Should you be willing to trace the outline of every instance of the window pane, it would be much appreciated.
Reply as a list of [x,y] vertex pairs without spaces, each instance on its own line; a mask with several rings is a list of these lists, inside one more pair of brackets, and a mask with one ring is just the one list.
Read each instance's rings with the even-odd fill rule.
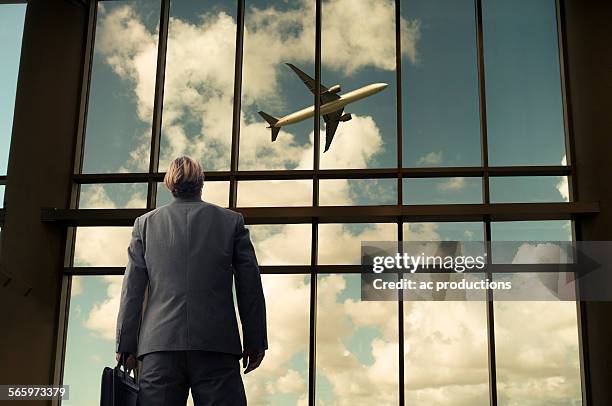
[[[321,65],[321,85],[327,88],[338,85],[343,89],[335,93],[324,94],[321,99],[322,117],[329,115],[330,122],[321,125],[321,147],[320,156],[321,168],[397,167],[396,98],[395,8],[393,0],[371,0],[352,2],[344,0],[328,0],[322,2]],[[325,153],[327,127],[332,128],[336,125],[331,121],[340,119],[342,113],[351,121],[339,121],[329,150]],[[341,110],[326,107],[326,103],[334,103],[338,96],[350,99],[352,94],[356,99]],[[402,26],[407,37],[413,33],[410,28]]]
[[315,36],[314,1],[290,2],[283,0],[256,1],[246,0],[245,15],[244,49],[240,131],[240,168],[244,170],[249,169],[311,169],[313,164],[312,140],[313,116],[302,121],[282,127],[276,140],[272,142],[271,130],[266,128],[269,124],[257,113],[262,111],[278,119],[313,104],[314,98],[311,93],[286,63],[292,63],[314,78],[314,40]]
[[133,184],[123,183],[115,183],[111,184],[84,184],[80,186],[79,204],[79,208],[84,209],[103,209],[126,208],[146,208],[147,200],[147,183],[137,183]]
[[563,176],[531,176],[527,177],[490,177],[490,197],[492,203],[533,202],[558,202],[569,201],[568,178]]
[[83,166],[83,173],[102,172],[146,172],[149,168],[152,117],[156,70],[160,0],[121,0],[98,2],[97,20],[89,96]]
[[320,180],[319,185],[319,204],[323,206],[366,205],[393,205],[397,204],[397,179],[335,179],[333,180]]
[[[415,405],[488,405],[488,366],[486,301],[406,301],[404,305],[405,387],[406,404]],[[481,222],[460,222],[454,223],[431,222],[427,223],[404,223],[404,241],[484,241],[484,228]]]
[[317,321],[316,338],[317,342],[316,373],[316,404],[345,405],[351,404],[366,405],[391,405],[398,404],[399,365],[398,358],[398,311],[396,302],[361,302],[361,278],[359,274],[331,274],[317,276]]
[[455,204],[482,203],[482,179],[471,177],[454,177],[452,178],[405,178],[403,181],[403,196],[404,204]]
[[181,154],[187,154],[198,160],[206,171],[221,170],[229,170],[232,133],[232,120],[234,84],[234,69],[236,26],[236,1],[211,1],[171,0],[164,96],[162,135],[160,150],[160,168],[165,170],[172,159]]
[[403,163],[405,167],[463,166],[479,166],[481,162],[476,36],[474,0],[409,0],[401,2],[401,14],[406,28],[402,36],[402,89]]
[[0,49],[2,52],[2,57],[0,60],[0,176],[7,174],[8,159],[13,121],[13,116],[20,59],[22,39],[26,8],[27,4],[0,4]]
[[503,0],[483,0],[483,18],[489,161],[490,165],[560,165],[565,154],[563,114],[562,105],[555,0],[534,1],[530,0],[507,1]]
[[[307,383],[309,334],[309,306],[310,288],[308,275],[262,275],[262,282],[267,304],[268,337],[270,348],[274,348],[274,355],[267,355],[258,375],[249,375],[244,381],[249,401],[256,404],[297,404],[299,400],[306,397]],[[73,406],[97,404],[100,398],[100,373],[104,367],[114,365],[114,353],[115,327],[123,276],[81,276],[72,278],[72,286],[63,383],[71,386],[70,400],[62,403]],[[190,398],[189,405],[194,405]]]
[[[501,301],[494,303],[496,356],[497,364],[498,397],[500,405],[524,404],[529,405],[560,403],[581,405],[581,387],[576,303],[571,301],[557,302],[549,301],[513,302]],[[504,222],[492,223],[492,241],[571,241],[571,223],[567,221],[526,221],[522,222]],[[529,252],[539,258],[546,256],[545,251],[533,252],[546,247],[533,246]],[[519,251],[518,247],[513,259],[527,251],[524,249]],[[495,262],[501,262],[502,258],[493,251]]]
[[[205,181],[203,186],[202,195],[202,200],[224,207],[229,207],[229,182],[225,181]],[[173,198],[170,192],[161,181],[157,186],[157,191],[156,206],[158,207],[170,203]]]
[[76,406],[100,404],[100,381],[101,373],[104,367],[116,365],[115,356],[115,336],[119,299],[123,277],[107,275],[103,276],[72,276],[72,286],[70,298],[70,308],[66,344],[63,384],[70,386],[69,401],[62,401],[62,405]]
[[422,223],[404,223],[403,227],[404,235],[403,241],[484,241],[484,227],[482,223],[478,222],[424,222]]
[[126,267],[128,259],[127,251],[131,238],[132,227],[79,227],[76,232],[75,250],[74,257],[74,266],[93,266]]
[[238,183],[237,206],[243,207],[282,206],[312,206],[312,180],[271,180],[269,181],[242,181]]
[[248,225],[251,237],[256,253],[259,265],[309,265],[311,261],[311,246],[312,224],[287,224],[285,225]]
[[318,245],[318,264],[324,265],[328,264],[351,265],[358,265],[361,261],[361,241],[397,241],[397,225],[389,223],[378,223],[374,224],[358,223],[352,224],[319,224],[318,229],[319,242]]
[[296,405],[307,404],[309,337],[309,321],[310,277],[306,275],[262,275],[262,282],[266,299],[266,311],[268,330],[268,339],[270,351],[266,353],[266,357],[255,374],[250,373],[244,378],[244,382],[249,404],[260,405]]

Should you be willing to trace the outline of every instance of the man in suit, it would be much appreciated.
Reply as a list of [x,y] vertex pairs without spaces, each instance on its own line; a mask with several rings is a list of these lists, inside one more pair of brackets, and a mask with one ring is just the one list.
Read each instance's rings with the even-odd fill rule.
[[[179,156],[171,163],[163,181],[173,196],[173,201],[136,218],[128,251],[128,261],[123,282],[116,331],[116,349],[117,361],[123,353],[127,370],[134,369],[137,359],[142,361],[139,377],[139,404],[143,406],[164,406],[185,405],[190,387],[196,405],[216,405],[239,406],[247,405],[239,364],[241,357],[246,374],[259,366],[268,347],[267,341],[265,301],[256,256],[242,215],[201,200],[204,175],[199,164],[188,156]],[[241,344],[233,300],[232,279],[234,279],[236,296],[241,323],[244,349]]]

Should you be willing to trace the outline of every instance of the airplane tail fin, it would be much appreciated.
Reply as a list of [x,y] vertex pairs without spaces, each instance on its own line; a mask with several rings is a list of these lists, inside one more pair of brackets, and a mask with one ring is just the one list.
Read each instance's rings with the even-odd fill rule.
[[275,141],[277,137],[280,130],[280,127],[275,127],[275,125],[279,120],[276,118],[262,111],[258,111],[259,115],[266,120],[270,126],[267,128],[271,128],[271,137],[272,141]]

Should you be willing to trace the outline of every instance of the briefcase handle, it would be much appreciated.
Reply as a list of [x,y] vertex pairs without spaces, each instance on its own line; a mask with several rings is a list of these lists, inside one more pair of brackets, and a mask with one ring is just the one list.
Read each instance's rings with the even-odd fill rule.
[[[116,370],[120,371],[120,367],[122,364],[124,368],[123,375],[123,381],[127,383],[127,382],[129,375],[129,371],[126,366],[127,362],[127,357],[126,353],[121,353],[117,364],[115,368]],[[137,367],[133,369],[134,373],[134,378],[135,382],[138,382],[138,367]]]

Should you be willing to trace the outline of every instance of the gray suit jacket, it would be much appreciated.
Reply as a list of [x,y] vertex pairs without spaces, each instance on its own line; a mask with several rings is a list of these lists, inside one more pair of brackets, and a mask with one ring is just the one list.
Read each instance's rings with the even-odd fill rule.
[[[267,349],[266,317],[265,302],[256,256],[242,215],[201,200],[199,196],[192,198],[176,198],[170,203],[136,218],[128,251],[128,261],[123,281],[116,331],[116,351],[143,355],[150,352],[165,350],[206,350],[242,354],[242,350],[233,299],[232,282],[233,276],[244,342],[244,349]],[[144,307],[145,290],[147,295]]]

